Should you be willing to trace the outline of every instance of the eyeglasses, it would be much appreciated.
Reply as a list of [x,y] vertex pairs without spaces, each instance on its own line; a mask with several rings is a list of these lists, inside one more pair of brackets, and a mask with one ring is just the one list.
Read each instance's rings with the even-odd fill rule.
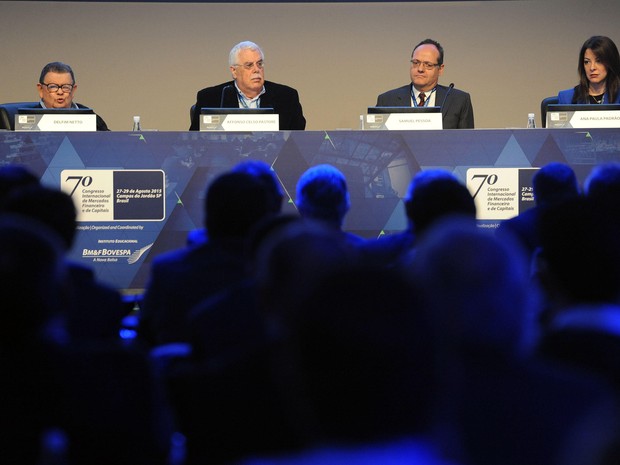
[[74,88],[74,84],[69,84],[59,85],[51,83],[49,84],[43,83],[39,83],[43,86],[47,87],[47,90],[51,93],[59,92],[58,91],[59,89],[63,89],[61,90],[66,93],[70,93],[73,89]]
[[234,66],[241,66],[247,70],[251,70],[253,69],[255,65],[260,69],[264,68],[264,60],[260,60],[256,62],[252,62],[241,64],[237,64]]
[[425,61],[414,60],[410,60],[412,66],[417,68],[421,65],[425,68],[423,69],[429,70],[433,69],[433,68],[441,66],[440,64],[436,63],[432,63]]

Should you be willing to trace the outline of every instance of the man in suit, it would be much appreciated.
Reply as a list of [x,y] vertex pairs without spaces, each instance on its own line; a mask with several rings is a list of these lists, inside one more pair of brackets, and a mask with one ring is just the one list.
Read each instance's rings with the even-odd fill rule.
[[443,47],[437,42],[431,39],[425,39],[414,48],[411,58],[410,76],[412,83],[399,88],[388,91],[378,96],[377,106],[411,107],[441,106],[443,125],[443,129],[474,129],[474,118],[470,95],[463,91],[456,89],[451,86],[447,87],[438,84],[439,77],[443,74],[444,66],[444,54]]
[[272,108],[279,116],[280,130],[304,130],[306,125],[297,90],[287,86],[264,80],[264,54],[258,45],[252,42],[244,41],[234,46],[229,55],[229,65],[233,80],[211,87],[203,89],[198,92],[191,123],[190,130],[199,130],[200,108],[205,107],[228,108]]
[[[59,62],[51,62],[43,67],[37,86],[40,98],[39,106],[43,108],[57,109],[66,108],[89,108],[85,106],[74,102],[73,100],[77,87],[73,70],[69,65]],[[109,130],[104,120],[97,115],[96,121],[97,127],[97,131],[107,131]]]

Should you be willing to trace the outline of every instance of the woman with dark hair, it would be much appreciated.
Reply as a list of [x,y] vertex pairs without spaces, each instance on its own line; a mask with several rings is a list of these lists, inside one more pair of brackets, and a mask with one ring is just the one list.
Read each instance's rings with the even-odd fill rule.
[[620,103],[620,57],[617,47],[610,38],[603,36],[594,36],[586,40],[581,49],[579,57],[578,72],[581,82],[573,88],[560,91],[558,95],[559,104],[599,104]]

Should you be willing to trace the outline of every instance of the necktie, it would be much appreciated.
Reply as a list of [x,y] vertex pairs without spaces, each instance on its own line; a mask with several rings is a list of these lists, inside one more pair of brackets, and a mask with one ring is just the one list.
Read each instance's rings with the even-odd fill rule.
[[424,106],[425,102],[425,94],[424,92],[420,92],[419,97],[419,101],[418,105],[420,106]]

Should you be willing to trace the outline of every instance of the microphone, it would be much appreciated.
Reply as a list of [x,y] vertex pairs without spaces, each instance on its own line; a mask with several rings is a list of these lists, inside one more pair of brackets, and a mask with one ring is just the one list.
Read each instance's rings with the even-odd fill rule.
[[444,106],[447,98],[450,93],[454,87],[454,83],[450,83],[448,87],[448,88],[447,92],[442,101],[440,108],[443,109]]
[[223,107],[225,92],[226,94],[226,90],[232,87],[232,85],[227,85],[225,86],[224,86],[221,92],[220,108],[225,108]]

